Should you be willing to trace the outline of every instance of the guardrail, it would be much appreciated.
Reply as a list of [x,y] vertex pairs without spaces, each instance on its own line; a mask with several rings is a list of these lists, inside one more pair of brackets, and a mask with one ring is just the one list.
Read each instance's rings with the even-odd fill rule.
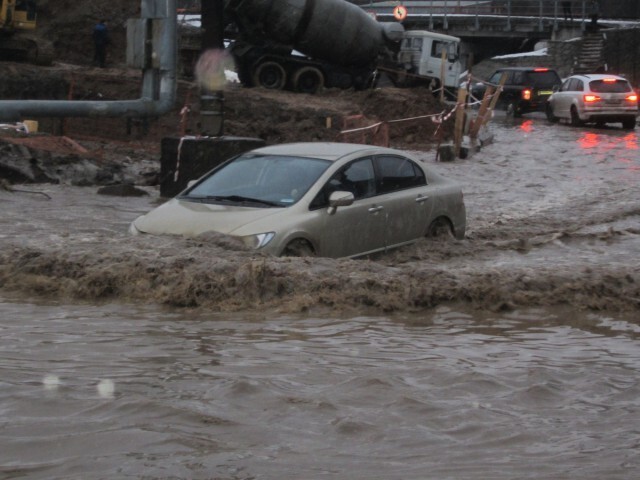
[[[407,9],[407,19],[413,16],[430,17],[430,26],[433,27],[433,17],[444,17],[444,22],[446,27],[448,16],[462,15],[467,16],[475,16],[479,22],[481,16],[504,17],[508,27],[511,17],[531,17],[540,21],[550,19],[555,22],[564,21],[573,21],[586,22],[591,16],[591,0],[432,0],[399,2]],[[398,2],[371,2],[367,4],[360,3],[361,8],[379,17],[393,17],[393,11]]]

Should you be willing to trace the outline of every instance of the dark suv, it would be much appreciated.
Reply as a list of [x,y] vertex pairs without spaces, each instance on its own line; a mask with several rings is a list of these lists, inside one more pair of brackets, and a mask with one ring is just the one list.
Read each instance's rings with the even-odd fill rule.
[[505,67],[495,71],[486,82],[474,84],[471,91],[472,95],[479,100],[483,97],[487,85],[498,86],[503,74],[507,75],[506,81],[499,97],[497,106],[503,108],[516,117],[529,112],[537,111],[544,112],[547,100],[552,93],[555,87],[559,87],[562,81],[558,73],[553,69],[536,67]]

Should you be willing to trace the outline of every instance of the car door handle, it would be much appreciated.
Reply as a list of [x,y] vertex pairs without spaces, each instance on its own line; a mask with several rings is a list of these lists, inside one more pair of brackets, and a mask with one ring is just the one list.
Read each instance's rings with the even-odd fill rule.
[[374,214],[384,209],[384,207],[382,206],[373,206],[368,209],[368,212]]
[[430,197],[426,196],[419,195],[415,200],[416,203],[422,203],[429,199],[429,198]]

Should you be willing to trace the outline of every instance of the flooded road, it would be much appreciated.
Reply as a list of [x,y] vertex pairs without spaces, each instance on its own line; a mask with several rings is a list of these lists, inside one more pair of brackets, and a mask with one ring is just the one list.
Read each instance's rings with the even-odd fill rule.
[[[638,258],[640,254],[640,209],[638,185],[640,180],[640,156],[638,134],[617,128],[579,129],[563,125],[551,125],[541,118],[528,118],[518,122],[494,121],[495,142],[466,160],[432,165],[440,172],[462,182],[468,214],[467,238],[462,241],[441,242],[423,240],[416,245],[368,260],[273,258],[249,252],[231,238],[211,235],[200,239],[132,237],[126,233],[129,222],[158,205],[157,191],[149,188],[149,197],[124,198],[96,195],[96,188],[55,185],[32,186],[38,193],[0,191],[0,246],[0,287],[13,292],[42,293],[54,298],[73,298],[85,301],[123,301],[235,311],[272,309],[294,313],[321,310],[361,313],[417,311],[445,303],[460,302],[487,311],[568,304],[580,310],[637,311],[640,297]],[[434,164],[434,152],[418,153],[426,162]]]
[[489,479],[631,479],[637,477],[640,436],[640,327],[635,323],[601,315],[529,310],[497,315],[458,312],[442,307],[427,313],[396,318],[378,317],[325,318],[179,312],[125,305],[80,306],[14,303],[6,299],[0,305],[2,321],[0,401],[0,474],[2,478],[58,479],[79,478],[290,479]]
[[[0,192],[0,469],[0,478],[58,479],[81,478],[279,479],[558,479],[636,479],[640,438],[640,271],[639,134],[618,129],[576,129],[535,117],[516,122],[494,121],[495,142],[468,159],[433,165],[442,173],[463,182],[469,219],[468,239],[457,242],[427,241],[368,260],[276,259],[248,253],[229,238],[213,236],[197,240],[127,236],[127,223],[157,204],[156,195],[127,199],[95,195],[96,188],[47,185],[23,187],[30,192]],[[433,164],[433,152],[420,154]]]

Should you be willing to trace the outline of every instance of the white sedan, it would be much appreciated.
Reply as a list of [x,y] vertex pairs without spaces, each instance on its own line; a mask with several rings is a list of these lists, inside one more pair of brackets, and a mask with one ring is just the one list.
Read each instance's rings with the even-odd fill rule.
[[463,239],[466,227],[466,211],[460,186],[434,172],[423,163],[412,158],[402,151],[366,145],[335,143],[294,143],[261,148],[240,155],[215,168],[173,199],[135,220],[129,229],[132,233],[175,234],[193,237],[209,232],[216,232],[239,237],[247,246],[275,255],[294,255],[338,257],[357,257],[409,244],[423,237],[444,234]]

